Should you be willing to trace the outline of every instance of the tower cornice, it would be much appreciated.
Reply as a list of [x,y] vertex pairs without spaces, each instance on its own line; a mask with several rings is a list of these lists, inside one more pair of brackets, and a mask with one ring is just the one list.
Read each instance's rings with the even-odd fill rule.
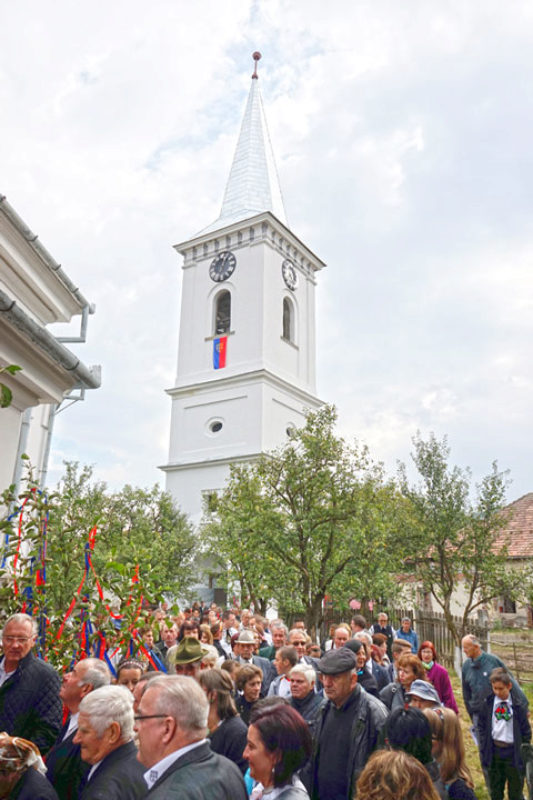
[[280,252],[282,256],[292,260],[306,272],[308,268],[314,273],[327,265],[281,221],[269,210],[243,220],[229,224],[214,231],[201,233],[190,239],[174,245],[174,249],[184,257],[184,269],[196,263],[214,257],[219,250],[232,249],[267,242]]

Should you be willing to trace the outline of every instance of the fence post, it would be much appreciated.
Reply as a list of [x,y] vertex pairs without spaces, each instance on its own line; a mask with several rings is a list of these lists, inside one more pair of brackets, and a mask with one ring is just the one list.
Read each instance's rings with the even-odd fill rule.
[[516,679],[518,683],[520,683],[519,666],[519,664],[516,649],[516,642],[512,641],[513,649],[513,656],[515,665],[515,669]]

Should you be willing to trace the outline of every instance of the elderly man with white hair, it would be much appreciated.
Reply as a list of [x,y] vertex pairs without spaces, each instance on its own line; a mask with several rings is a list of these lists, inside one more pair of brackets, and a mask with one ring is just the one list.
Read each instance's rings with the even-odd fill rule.
[[316,679],[316,672],[313,666],[308,664],[298,663],[290,670],[289,675],[291,696],[289,701],[291,706],[296,709],[310,726],[314,723],[319,709],[325,703],[325,699],[321,691],[318,695],[315,691]]
[[81,760],[80,745],[73,742],[78,727],[79,707],[83,698],[95,689],[111,684],[111,674],[105,662],[95,658],[86,658],[75,663],[72,669],[64,674],[60,693],[60,697],[69,714],[55,743],[46,757],[47,777],[54,787],[60,800],[77,800],[80,788],[91,766]]
[[90,764],[91,768],[80,796],[81,800],[139,800],[146,794],[146,787],[143,780],[143,771],[137,760],[137,750],[133,742],[133,695],[127,688],[120,686],[104,686],[88,694],[80,703],[79,710],[78,729],[73,741],[80,744],[82,760]]
[[198,800],[247,800],[247,794],[241,773],[237,766],[226,758],[213,752],[206,737],[209,706],[206,694],[193,678],[185,676],[158,676],[147,684],[141,699],[135,727],[139,741],[139,760],[146,769],[144,776],[148,789],[147,800],[165,800],[170,797],[194,798]]

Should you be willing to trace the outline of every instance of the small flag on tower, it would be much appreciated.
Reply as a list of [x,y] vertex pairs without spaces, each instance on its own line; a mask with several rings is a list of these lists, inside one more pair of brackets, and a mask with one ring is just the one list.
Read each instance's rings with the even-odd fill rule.
[[213,340],[213,365],[214,369],[224,368],[226,365],[227,339],[227,336],[225,337],[220,337]]

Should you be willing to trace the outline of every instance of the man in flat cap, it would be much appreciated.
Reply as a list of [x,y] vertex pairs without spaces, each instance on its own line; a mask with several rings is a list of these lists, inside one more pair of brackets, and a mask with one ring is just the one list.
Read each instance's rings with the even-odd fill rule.
[[377,743],[379,733],[385,722],[388,712],[383,703],[363,690],[357,682],[357,666],[355,654],[346,647],[327,651],[317,664],[327,701],[317,716],[312,756],[302,778],[313,800],[349,800],[353,797],[357,779]]

